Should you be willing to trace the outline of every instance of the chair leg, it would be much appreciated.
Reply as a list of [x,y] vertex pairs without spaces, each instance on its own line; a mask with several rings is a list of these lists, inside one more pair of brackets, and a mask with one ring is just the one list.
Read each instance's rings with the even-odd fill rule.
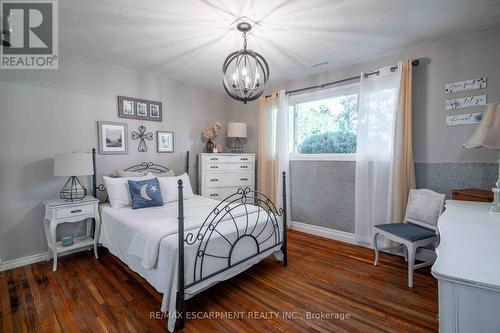
[[377,242],[377,238],[378,234],[376,231],[373,236],[373,244],[375,253],[374,266],[378,266],[379,254]]
[[415,257],[416,247],[412,244],[407,244],[406,247],[407,247],[408,255],[408,285],[409,287],[413,287],[413,273],[414,269]]
[[405,261],[408,262],[408,252],[407,248],[403,243],[403,249]]

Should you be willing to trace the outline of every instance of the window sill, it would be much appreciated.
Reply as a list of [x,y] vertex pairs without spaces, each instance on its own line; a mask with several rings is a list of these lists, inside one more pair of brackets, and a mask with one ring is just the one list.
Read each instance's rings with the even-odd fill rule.
[[356,155],[355,153],[353,154],[294,154],[290,155],[289,160],[292,161],[356,161]]

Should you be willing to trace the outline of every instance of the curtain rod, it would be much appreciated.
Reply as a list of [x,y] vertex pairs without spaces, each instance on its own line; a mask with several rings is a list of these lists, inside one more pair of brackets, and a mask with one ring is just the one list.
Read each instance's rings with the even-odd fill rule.
[[[291,94],[300,92],[310,90],[321,88],[324,88],[328,86],[346,82],[357,79],[359,79],[362,77],[359,75],[343,79],[330,82],[324,84],[306,87],[287,91],[284,93],[289,94]],[[368,72],[370,73],[365,73],[364,76],[367,77],[371,75],[376,75],[380,74],[380,71],[376,70],[378,71]],[[418,66],[419,65],[419,61],[420,60],[416,59],[412,61],[412,65],[414,66]],[[391,71],[395,71],[398,67],[394,66],[390,68]],[[272,93],[271,95],[266,95],[265,98],[267,98],[272,97]]]

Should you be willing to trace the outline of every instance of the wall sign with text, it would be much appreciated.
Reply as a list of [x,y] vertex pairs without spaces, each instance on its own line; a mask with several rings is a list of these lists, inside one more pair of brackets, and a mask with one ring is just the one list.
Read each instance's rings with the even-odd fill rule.
[[465,108],[478,106],[482,106],[486,105],[487,97],[486,95],[479,95],[477,96],[473,96],[461,98],[452,99],[446,100],[446,110],[451,110]]
[[483,89],[487,87],[487,78],[485,77],[481,77],[483,78],[474,79],[463,81],[447,83],[445,85],[445,93],[447,94],[459,92]]

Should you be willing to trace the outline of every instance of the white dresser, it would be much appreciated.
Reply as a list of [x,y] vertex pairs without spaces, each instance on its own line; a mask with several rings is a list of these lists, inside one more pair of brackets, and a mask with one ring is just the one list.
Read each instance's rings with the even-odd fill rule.
[[244,188],[248,187],[253,191],[255,186],[255,154],[239,154],[219,153],[215,154],[207,153],[200,153],[198,156],[199,161],[198,168],[198,177],[199,191],[200,195],[219,200],[223,200],[228,196],[236,192],[240,188]]
[[487,211],[491,203],[447,200],[446,209],[439,219],[438,225],[440,236],[440,243],[437,249],[437,259],[432,268],[432,274],[438,279],[439,297],[439,332],[444,333],[483,333],[500,332],[500,213]]

